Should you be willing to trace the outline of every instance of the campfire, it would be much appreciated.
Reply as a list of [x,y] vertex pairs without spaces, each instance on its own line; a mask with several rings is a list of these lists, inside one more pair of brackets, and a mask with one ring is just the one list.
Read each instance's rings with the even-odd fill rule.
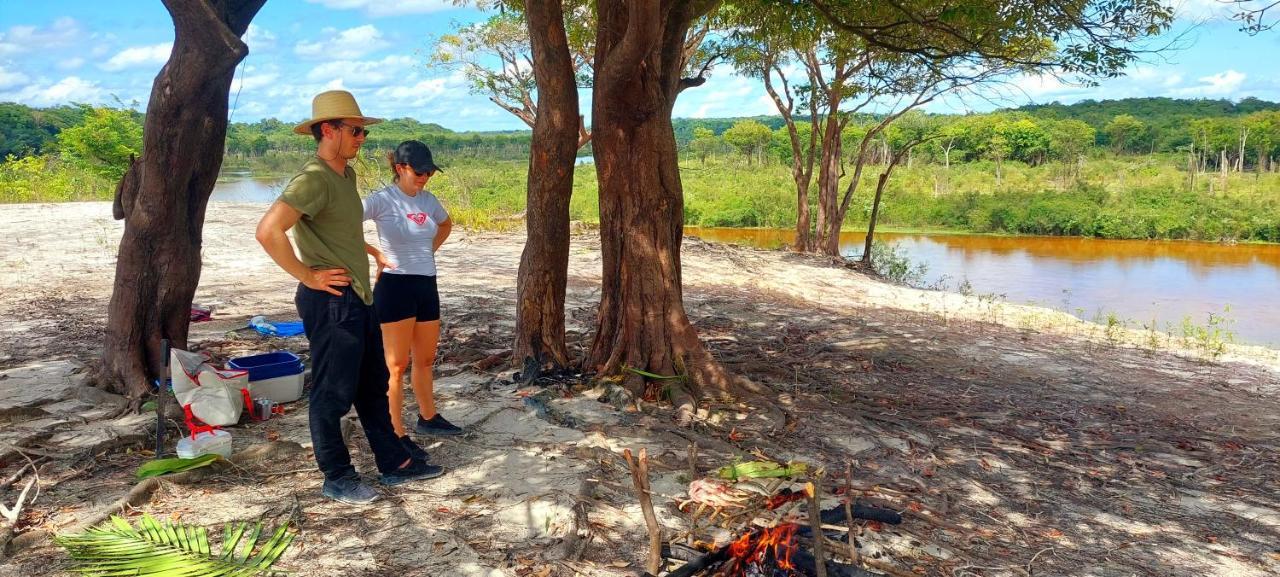
[[[666,574],[665,577],[818,577],[817,559],[803,541],[813,538],[810,528],[787,522],[770,528],[761,528],[750,530],[731,543],[709,552],[701,552],[686,546],[672,545],[663,550],[666,558],[686,562],[682,566]],[[828,559],[825,563],[826,575],[832,577],[869,577],[873,575],[854,566],[836,562]]]
[[748,577],[765,576],[790,577],[798,574],[791,559],[795,544],[794,539],[799,526],[795,524],[784,524],[771,528],[747,533],[729,546],[729,564],[733,566],[727,574],[733,577]]
[[[897,525],[903,520],[899,512],[857,502],[852,491],[852,466],[846,467],[844,488],[835,491],[842,496],[835,507],[821,510],[824,472],[811,472],[805,463],[783,463],[767,460],[735,463],[719,468],[714,476],[699,476],[694,465],[686,499],[676,499],[677,509],[690,516],[686,530],[664,539],[653,510],[646,450],[641,448],[637,459],[627,448],[622,454],[632,472],[632,479],[648,528],[650,548],[645,577],[878,577],[861,568],[861,564],[878,565],[859,555],[857,536],[861,534],[859,519]],[[707,545],[704,536],[709,529],[721,538],[718,545]],[[690,447],[690,463],[696,462],[696,445]],[[732,537],[724,541],[724,528],[729,530]]]

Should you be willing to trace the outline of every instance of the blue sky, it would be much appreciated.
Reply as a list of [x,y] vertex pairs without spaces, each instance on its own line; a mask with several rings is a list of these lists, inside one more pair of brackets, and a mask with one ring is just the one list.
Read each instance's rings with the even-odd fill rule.
[[[479,21],[485,16],[474,9],[454,7],[452,0],[268,0],[245,37],[252,50],[233,83],[234,121],[251,121],[270,116],[293,122],[308,116],[311,95],[328,88],[345,88],[356,94],[366,114],[384,117],[411,117],[457,130],[523,129],[525,125],[481,96],[470,94],[461,75],[426,65],[433,37],[451,31],[457,24]],[[76,102],[145,106],[153,78],[166,60],[173,37],[172,23],[159,0],[132,0],[123,2],[71,0],[0,0],[0,99],[41,107]],[[1178,5],[1182,49],[1152,57],[1130,68],[1126,76],[1091,87],[1076,86],[1052,78],[1022,77],[984,98],[954,99],[933,105],[935,111],[987,110],[1026,103],[1149,96],[1238,99],[1249,96],[1280,102],[1280,77],[1274,63],[1280,55],[1280,29],[1251,38],[1220,17],[1225,9],[1214,0],[1185,0]],[[676,117],[721,117],[775,113],[759,82],[734,75],[728,66],[716,69],[707,85],[683,92],[674,111]]]

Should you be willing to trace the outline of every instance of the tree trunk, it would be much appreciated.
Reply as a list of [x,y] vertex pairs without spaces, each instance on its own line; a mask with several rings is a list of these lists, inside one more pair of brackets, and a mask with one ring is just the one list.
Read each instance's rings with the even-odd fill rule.
[[564,310],[569,250],[569,204],[572,190],[580,123],[577,89],[565,29],[561,0],[527,0],[525,12],[531,44],[538,102],[531,143],[527,189],[526,244],[520,260],[517,282],[517,313],[513,361],[522,366],[527,358],[536,359],[539,365],[568,366],[569,358],[565,343]]
[[[889,178],[902,157],[902,152],[898,152],[890,158],[884,171],[879,175],[873,201],[872,209],[869,220],[861,262],[869,268],[872,264],[872,250],[873,240],[883,193]],[[905,151],[909,152],[916,144],[909,144]]]
[[[792,174],[797,190],[797,209],[796,234],[793,249],[798,252],[808,252],[812,250],[811,223],[811,210],[809,206],[809,190],[812,178],[817,140],[818,113],[816,99],[808,98],[808,104],[811,128],[807,144],[801,142],[793,112],[794,100],[789,90],[785,74],[768,53],[764,55],[767,61],[763,69],[763,78],[767,93],[771,98],[785,121],[792,152]],[[775,69],[783,83],[786,98],[785,102],[774,86],[772,80],[772,73]]]
[[202,233],[205,210],[222,162],[227,126],[229,91],[236,66],[249,52],[240,37],[266,0],[163,0],[175,26],[175,40],[169,60],[154,81],[145,119],[142,159],[132,164],[119,190],[116,217],[125,221],[106,329],[100,385],[128,396],[136,406],[154,379],[163,378],[162,338],[179,348],[187,347],[190,307],[200,278]]
[[[683,84],[680,77],[681,49],[691,22],[711,7],[709,2],[642,0],[600,0],[593,94],[593,148],[599,185],[602,257],[602,288],[595,337],[587,365],[603,376],[621,375],[630,394],[651,399],[668,396],[677,407],[682,423],[692,419],[698,402],[705,397],[733,397],[743,387],[707,351],[686,315],[682,298],[680,253],[683,225],[683,194],[678,170],[676,143],[671,121],[673,103]],[[629,368],[677,378],[656,380],[649,384]]]
[[[824,248],[833,243],[838,246],[838,233],[836,239],[831,239],[832,223],[838,210],[839,182],[841,175],[842,140],[841,135],[844,124],[840,119],[838,104],[841,98],[840,88],[832,88],[826,94],[827,102],[837,104],[830,104],[825,117],[825,127],[822,132],[822,143],[819,158],[818,197],[818,211],[816,225],[817,236],[814,245],[817,250],[827,252]],[[838,231],[838,227],[833,228]]]

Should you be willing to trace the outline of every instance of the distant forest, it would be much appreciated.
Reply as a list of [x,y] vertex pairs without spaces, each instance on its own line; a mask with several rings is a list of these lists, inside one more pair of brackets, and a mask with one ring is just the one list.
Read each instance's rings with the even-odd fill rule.
[[[1255,145],[1280,146],[1280,139],[1265,143],[1256,139],[1272,139],[1274,115],[1260,114],[1280,111],[1280,104],[1248,97],[1236,103],[1229,100],[1177,99],[1159,97],[1096,101],[1088,100],[1068,105],[1056,103],[1026,106],[988,113],[965,115],[927,115],[945,122],[984,119],[1014,122],[1023,118],[1044,126],[1063,120],[1080,120],[1093,128],[1093,147],[1131,153],[1177,152],[1204,148],[1215,151],[1231,147],[1254,163],[1275,151],[1259,151]],[[433,123],[423,123],[411,118],[390,119],[374,128],[366,149],[391,149],[400,141],[411,138],[424,140],[446,157],[510,160],[527,158],[530,131],[456,132]],[[0,103],[0,158],[57,153],[61,131],[82,124],[95,109],[86,105],[69,105],[39,109],[11,103]],[[310,142],[291,133],[292,123],[271,118],[253,122],[235,122],[229,128],[227,145],[228,159],[260,157],[270,152],[299,152],[311,149]],[[776,132],[785,127],[781,116],[761,116],[745,118],[674,119],[673,126],[679,146],[687,148],[699,128],[719,137],[741,121],[754,121]],[[1255,129],[1240,126],[1241,119],[1252,116],[1262,123]],[[1239,146],[1242,130],[1254,133],[1254,142]],[[142,114],[125,111],[140,126]],[[1016,159],[1019,154],[1012,150],[1009,158]],[[589,155],[589,147],[580,153]]]

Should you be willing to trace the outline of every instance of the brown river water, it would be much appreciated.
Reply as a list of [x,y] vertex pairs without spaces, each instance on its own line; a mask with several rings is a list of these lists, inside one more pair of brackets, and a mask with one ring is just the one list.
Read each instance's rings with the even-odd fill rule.
[[[964,284],[976,295],[999,295],[1008,302],[1052,307],[1094,322],[1112,315],[1134,329],[1155,323],[1157,330],[1181,336],[1184,319],[1197,326],[1209,326],[1211,313],[1221,319],[1218,326],[1233,333],[1236,342],[1280,348],[1280,245],[1235,245],[1182,241],[1101,240],[1092,238],[880,233],[877,239],[896,245],[898,253],[927,268],[920,286],[956,291]],[[769,248],[780,247],[793,241],[793,231],[780,229],[738,229],[685,227],[686,234],[707,240]],[[218,182],[212,200],[271,203],[284,185],[283,179],[233,178]],[[861,254],[864,238],[861,232],[848,232],[841,236],[841,250],[847,257]]]
[[[974,294],[1002,295],[1007,302],[1045,306],[1067,311],[1087,320],[1105,319],[1111,313],[1134,329],[1154,323],[1159,331],[1181,336],[1184,318],[1198,326],[1208,326],[1211,313],[1222,319],[1219,326],[1234,333],[1236,342],[1280,347],[1280,245],[1228,244],[1182,241],[1145,241],[1060,237],[879,233],[877,239],[896,246],[900,254],[927,267],[921,285],[955,291],[966,281]],[[706,228],[686,227],[686,234],[713,241],[769,248],[779,247],[794,240],[792,230]],[[849,232],[841,235],[841,252],[847,256],[861,255],[864,233]]]

